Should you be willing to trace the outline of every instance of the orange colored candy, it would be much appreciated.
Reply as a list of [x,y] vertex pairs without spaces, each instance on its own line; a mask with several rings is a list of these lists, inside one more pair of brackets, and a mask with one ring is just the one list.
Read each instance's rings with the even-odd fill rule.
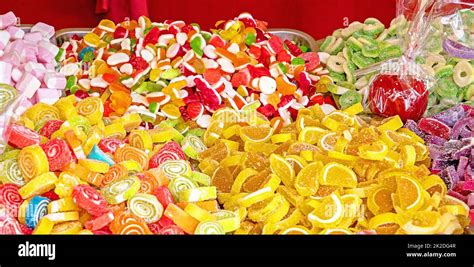
[[184,231],[188,234],[193,234],[196,228],[199,223],[200,222],[188,214],[182,209],[176,205],[174,204],[169,204],[166,209],[164,213],[165,216],[169,218]]
[[135,161],[141,165],[142,169],[146,169],[148,164],[148,156],[144,151],[128,145],[127,145],[117,149],[114,155],[114,160],[119,163],[125,161],[131,160]]
[[111,94],[110,99],[110,108],[114,110],[118,115],[123,115],[127,110],[130,106],[132,102],[132,98],[129,94],[122,91],[116,91]]
[[141,219],[126,211],[122,211],[117,214],[112,222],[109,227],[113,234],[129,235],[137,235],[152,234],[152,233],[146,224]]
[[158,182],[153,174],[149,172],[145,172],[142,174],[144,175],[139,177],[141,181],[141,186],[139,190],[139,193],[145,193],[152,194],[153,190],[158,187]]
[[119,164],[116,164],[109,168],[108,172],[104,174],[101,185],[104,186],[105,186],[118,179],[126,176],[128,173],[127,169],[123,166]]

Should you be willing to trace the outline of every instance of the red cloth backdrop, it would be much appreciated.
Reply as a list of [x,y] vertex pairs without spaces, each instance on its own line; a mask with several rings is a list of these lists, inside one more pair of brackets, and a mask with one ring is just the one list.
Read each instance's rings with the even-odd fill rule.
[[40,21],[52,24],[58,29],[72,27],[94,27],[102,18],[109,17],[118,22],[125,17],[135,18],[142,14],[148,14],[153,21],[161,21],[166,19],[181,20],[198,23],[204,28],[209,28],[218,20],[234,18],[240,13],[246,11],[252,13],[254,17],[268,22],[270,27],[281,27],[298,29],[307,32],[317,39],[324,37],[336,29],[342,27],[345,21],[363,20],[368,17],[376,17],[386,24],[395,16],[396,0],[236,0],[181,0],[177,1],[161,0],[76,0],[72,1],[60,0],[0,0],[0,14],[11,11],[21,18],[21,23],[34,23]]

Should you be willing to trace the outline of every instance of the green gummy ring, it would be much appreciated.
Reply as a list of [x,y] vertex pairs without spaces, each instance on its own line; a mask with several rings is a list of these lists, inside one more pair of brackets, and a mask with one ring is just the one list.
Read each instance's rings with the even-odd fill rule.
[[200,138],[196,136],[190,134],[183,139],[183,150],[185,154],[189,157],[193,159],[197,159],[200,153],[205,151],[207,149],[206,145],[202,142]]
[[180,197],[180,193],[185,191],[185,190],[197,188],[197,184],[193,181],[185,177],[177,177],[173,179],[169,183],[168,187],[173,196],[177,201]]
[[326,64],[329,71],[335,72],[338,73],[344,73],[343,67],[343,63],[346,61],[345,58],[338,56],[330,56],[328,59],[327,64]]
[[435,89],[435,92],[442,98],[447,98],[451,99],[456,98],[458,92],[458,88],[457,86],[451,78],[444,78],[439,80]]
[[329,52],[331,55],[335,55],[341,51],[344,47],[344,42],[342,38],[337,38],[336,42],[333,43],[329,50]]
[[198,235],[224,235],[225,233],[223,227],[218,222],[214,221],[207,221],[199,223],[195,230],[195,234]]
[[358,53],[354,53],[352,60],[353,63],[360,69],[362,69],[375,63],[375,61],[374,59],[363,56],[361,52],[356,52]]
[[210,186],[211,184],[211,177],[208,175],[200,172],[194,171],[192,171],[190,177],[192,180],[199,184],[203,186]]
[[330,71],[329,70],[329,75],[333,80],[338,81],[345,81],[346,79],[345,74],[341,74],[336,72]]
[[353,37],[350,37],[347,41],[346,43],[348,47],[352,49],[352,50],[359,51],[363,48],[363,44],[360,41]]
[[25,184],[25,182],[19,168],[18,163],[16,159],[7,159],[1,162],[0,163],[0,181],[5,184],[11,183],[17,185],[21,187]]
[[380,60],[384,60],[392,58],[400,57],[403,53],[400,46],[392,45],[389,46],[384,48],[383,48],[379,56]]
[[160,169],[164,175],[171,179],[182,176],[187,176],[191,171],[191,169],[189,165],[186,161],[182,160],[168,160],[166,161],[160,165]]
[[362,49],[362,54],[366,57],[375,58],[379,56],[381,51],[378,45],[364,45]]
[[353,90],[355,90],[356,89],[353,83],[346,81],[348,82],[344,81],[336,81],[336,83],[338,86]]
[[439,79],[452,76],[454,71],[454,67],[451,65],[445,65],[445,66],[437,68],[436,67],[435,73],[435,77]]
[[359,41],[364,45],[377,45],[380,43],[378,42],[370,36],[361,36],[363,37],[359,37],[358,40]]
[[106,187],[102,189],[102,194],[109,204],[119,204],[126,201],[136,194],[139,190],[141,186],[141,183],[138,177],[134,176],[126,177],[113,182]]
[[345,109],[353,105],[361,102],[362,98],[362,97],[359,93],[354,90],[350,90],[341,95],[339,99],[339,103],[341,107],[341,109]]
[[335,43],[336,39],[336,38],[332,36],[328,36],[322,44],[321,43],[320,50],[323,52],[327,52],[327,50],[331,45]]
[[16,98],[17,94],[16,89],[13,87],[7,84],[0,84],[0,113],[2,113],[7,106]]
[[159,221],[163,213],[163,207],[156,197],[156,196],[148,194],[138,193],[129,199],[127,205],[130,211],[135,215],[143,219],[147,223],[153,223]]

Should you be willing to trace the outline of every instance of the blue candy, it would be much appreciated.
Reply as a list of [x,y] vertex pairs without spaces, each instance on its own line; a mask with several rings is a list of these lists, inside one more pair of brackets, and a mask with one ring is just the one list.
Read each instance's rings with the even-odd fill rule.
[[91,151],[88,156],[89,159],[92,159],[102,161],[110,165],[111,166],[115,164],[111,157],[104,152],[96,145],[94,145]]
[[25,223],[27,226],[33,229],[36,228],[37,225],[41,218],[47,214],[47,207],[50,202],[49,198],[38,196],[34,196],[30,201],[28,205],[26,210]]

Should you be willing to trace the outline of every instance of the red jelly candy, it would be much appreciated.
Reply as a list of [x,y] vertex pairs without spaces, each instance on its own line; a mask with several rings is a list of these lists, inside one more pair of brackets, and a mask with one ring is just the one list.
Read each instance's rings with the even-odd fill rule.
[[450,139],[451,132],[451,128],[445,124],[438,120],[431,118],[422,118],[418,123],[418,127],[423,131],[431,135],[432,135],[448,140]]
[[39,134],[48,138],[48,139],[52,137],[50,136],[59,129],[63,122],[64,121],[58,120],[50,120],[46,122],[39,132]]
[[261,54],[259,59],[257,60],[266,67],[270,67],[269,66],[271,59],[271,55],[269,51],[264,47],[262,47],[261,50]]
[[160,231],[162,227],[160,226],[158,222],[153,223],[147,224],[148,227],[153,234],[159,234],[159,230]]
[[78,185],[74,187],[72,195],[74,201],[77,205],[85,210],[90,214],[94,216],[100,216],[108,211],[107,208],[107,202],[103,196],[95,189],[91,186],[87,185]]
[[209,41],[209,44],[212,45],[217,48],[217,47],[221,47],[221,48],[225,46],[225,40],[223,40],[220,36],[216,35],[213,35]]
[[251,77],[251,76],[248,70],[247,71],[243,70],[240,71],[234,74],[233,75],[231,79],[232,86],[236,88],[237,87],[241,85],[245,86],[249,85]]
[[206,69],[204,73],[203,74],[204,79],[210,84],[212,85],[218,82],[220,79],[222,75],[220,70],[218,69]]
[[280,98],[280,103],[277,104],[278,108],[284,107],[285,106],[291,102],[291,101],[295,99],[296,98],[292,95],[285,95]]
[[13,217],[8,214],[2,213],[0,213],[0,235],[20,235],[24,233],[20,223],[18,222],[16,218]]
[[34,230],[25,225],[21,224],[20,223],[20,228],[24,235],[31,235],[33,231]]
[[42,196],[47,198],[51,200],[52,201],[58,200],[59,198],[59,196],[52,190],[50,191],[49,191],[43,194]]
[[124,141],[123,141],[119,139],[109,137],[101,140],[98,144],[99,148],[104,152],[114,154],[115,152],[120,146],[125,144]]
[[176,225],[170,225],[166,227],[164,227],[162,228],[159,233],[161,235],[183,235],[185,234],[183,230],[178,226]]
[[184,153],[181,148],[181,146],[177,143],[173,141],[165,144],[160,149],[155,155],[150,158],[149,163],[149,168],[156,168],[164,162],[168,161],[169,160],[185,160],[186,158]]
[[41,139],[40,135],[34,131],[22,125],[16,124],[12,124],[6,128],[6,137],[8,141],[8,144],[16,148],[23,148],[32,145],[39,144]]
[[284,42],[287,47],[289,52],[294,56],[296,57],[303,53],[302,52],[300,48],[296,45],[290,41],[289,40],[285,40]]
[[133,53],[130,58],[130,63],[136,71],[136,72],[140,72],[148,68],[148,64],[142,57],[136,56]]
[[128,30],[125,28],[121,26],[117,26],[119,27],[116,27],[114,34],[114,39],[116,39],[125,38],[128,34]]
[[252,79],[259,78],[263,76],[266,76],[271,77],[271,75],[269,69],[265,67],[255,67],[251,65],[248,65],[247,67],[249,71],[251,78]]
[[66,141],[59,139],[54,139],[40,145],[42,148],[46,155],[48,159],[50,171],[54,172],[55,171],[59,171],[64,169],[73,159],[71,151]]
[[249,27],[255,28],[257,26],[255,20],[251,18],[239,18],[239,20],[243,23],[246,28]]
[[19,188],[17,185],[11,184],[5,184],[0,186],[0,206],[2,206],[6,208],[6,212],[15,218],[18,217],[18,213],[19,207],[23,201],[23,199],[19,193],[19,191],[18,193]]
[[313,70],[317,67],[318,67],[320,63],[320,59],[318,54],[315,52],[308,52],[301,54],[297,57],[304,59],[302,60],[305,60],[305,67],[307,71],[309,71]]
[[370,87],[369,98],[369,106],[373,113],[385,117],[389,117],[399,115],[404,122],[409,119],[417,121],[421,118],[427,108],[429,92],[426,89],[423,81],[412,76],[407,76],[404,81],[397,75],[383,74],[377,76]]
[[166,227],[171,225],[175,225],[175,223],[170,219],[166,216],[162,216],[158,222],[157,223],[162,227]]
[[285,62],[289,63],[291,60],[291,56],[287,51],[283,50],[281,51],[277,54],[277,61],[281,62]]
[[173,196],[169,190],[166,186],[158,186],[153,192],[153,196],[154,194],[165,209],[171,203],[175,203]]
[[191,102],[193,103],[189,103],[186,108],[187,115],[188,115],[190,119],[195,120],[203,115],[204,111],[204,106],[202,103],[198,102]]
[[268,44],[275,54],[277,54],[281,51],[284,50],[283,42],[278,36],[274,35],[268,40]]
[[84,99],[88,97],[89,97],[89,95],[86,91],[82,90],[77,90],[74,95],[78,98],[80,99]]
[[92,231],[94,235],[111,235],[113,234],[111,230],[110,231],[109,227],[104,227],[104,228],[97,230]]
[[145,46],[148,44],[153,44],[153,45],[157,43],[160,36],[160,32],[158,28],[159,27],[153,27],[146,35],[143,42],[143,46]]
[[114,219],[114,214],[110,211],[109,211],[100,216],[90,220],[86,222],[85,223],[84,225],[86,229],[88,229],[92,231],[99,230],[103,228],[108,226]]
[[268,118],[273,118],[276,112],[275,108],[270,104],[269,104],[262,106],[257,109],[257,111],[264,115]]

